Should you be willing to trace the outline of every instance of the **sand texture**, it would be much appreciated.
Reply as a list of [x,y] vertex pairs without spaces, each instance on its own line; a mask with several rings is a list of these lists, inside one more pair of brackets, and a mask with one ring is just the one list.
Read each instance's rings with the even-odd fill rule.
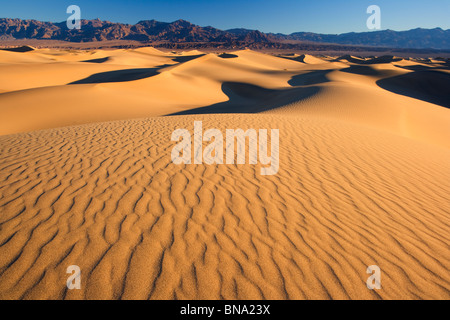
[[[399,58],[317,57],[299,54],[278,57],[248,50],[219,54],[198,52],[168,53],[153,49],[77,51],[32,48],[23,52],[0,51],[0,299],[450,299],[450,120],[450,68],[443,60],[418,61]],[[181,127],[193,132],[194,121],[201,121],[205,129],[280,129],[279,170],[276,175],[260,175],[261,164],[173,164],[171,133]],[[81,290],[68,290],[66,268],[72,264],[81,267]],[[381,270],[381,290],[368,290],[366,268],[377,264]]]

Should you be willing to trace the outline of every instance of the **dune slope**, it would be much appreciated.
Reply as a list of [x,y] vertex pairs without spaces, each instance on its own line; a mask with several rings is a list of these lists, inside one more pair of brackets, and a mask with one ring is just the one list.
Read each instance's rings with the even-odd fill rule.
[[[27,298],[76,299],[80,298],[195,299],[317,299],[395,299],[402,298],[449,299],[449,266],[450,208],[447,199],[450,190],[449,151],[379,131],[332,121],[274,115],[205,115],[194,117],[203,121],[204,128],[255,128],[272,126],[280,129],[280,172],[273,176],[260,176],[257,165],[174,165],[170,159],[171,143],[167,138],[176,127],[192,130],[192,115],[85,125],[1,137],[0,197],[0,298]],[[366,288],[366,268],[375,263],[383,271],[382,290],[372,292]],[[65,284],[68,265],[80,265],[83,278],[82,290],[67,290]]]
[[[445,84],[424,89],[419,95],[412,95],[422,68],[435,68],[445,80],[449,69],[438,61],[423,63],[391,57],[364,59],[354,57],[320,58],[304,55],[277,57],[245,50],[225,54],[165,53],[152,48],[130,50],[65,51],[33,49],[0,52],[0,89],[0,299],[450,299],[450,166],[450,110],[446,108]],[[175,165],[171,160],[173,130],[183,128],[193,132],[194,121],[203,121],[203,129],[280,129],[280,167],[277,175],[261,176],[261,164],[213,165],[199,164]],[[380,266],[382,290],[369,290],[366,285],[368,265]],[[66,284],[69,265],[81,267],[81,290],[68,290]]]

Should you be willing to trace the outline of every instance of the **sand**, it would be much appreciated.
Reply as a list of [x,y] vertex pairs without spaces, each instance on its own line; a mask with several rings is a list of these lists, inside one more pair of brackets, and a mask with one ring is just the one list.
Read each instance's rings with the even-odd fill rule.
[[[30,48],[24,52],[0,51],[0,299],[450,299],[450,166],[449,67],[442,61],[432,60],[428,62],[389,57],[366,59],[355,57],[315,57],[302,54],[278,57],[248,50],[219,54],[198,52],[166,53],[153,48],[83,51]],[[185,128],[193,132],[194,121],[202,120],[204,129],[280,129],[280,169],[276,175],[260,176],[260,165],[176,165],[171,162],[171,151],[176,143],[169,140],[174,129]],[[366,268],[372,264],[381,267],[381,290],[368,290]],[[67,290],[67,269],[71,264],[81,267],[81,290]]]

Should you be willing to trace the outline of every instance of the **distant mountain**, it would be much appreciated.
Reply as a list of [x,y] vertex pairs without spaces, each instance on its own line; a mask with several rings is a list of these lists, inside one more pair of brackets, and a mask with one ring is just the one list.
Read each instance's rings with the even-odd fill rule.
[[179,20],[169,23],[152,20],[140,21],[133,25],[97,20],[82,20],[82,30],[69,30],[64,22],[57,23],[5,18],[0,18],[0,40],[11,39],[46,39],[76,42],[86,42],[108,40],[132,40],[145,42],[164,41],[175,43],[198,42],[232,43],[236,42],[254,44],[263,46],[280,47],[277,43],[286,42],[309,42],[347,45],[399,48],[411,48],[450,49],[450,30],[434,29],[416,29],[398,32],[390,30],[356,33],[347,33],[338,35],[303,32],[298,32],[287,35],[283,34],[263,33],[259,31],[240,28],[227,30],[221,30],[210,26],[202,27],[183,20]]
[[228,33],[234,35],[237,40],[247,42],[253,42],[266,43],[270,42],[270,41],[269,37],[265,34],[257,30],[251,30],[242,28],[239,28],[235,29],[230,29],[225,31]]
[[355,33],[346,33],[338,35],[326,34],[320,34],[305,32],[299,32],[288,35],[276,34],[278,35],[271,35],[278,39],[282,39],[306,41],[325,43],[331,43],[351,45],[364,45],[378,47],[405,48],[422,48],[445,49],[450,49],[450,30],[444,30],[440,28],[428,29],[418,28],[406,31],[397,31],[389,30]]
[[247,29],[243,28],[237,28],[233,29],[229,29],[225,31],[236,35],[244,35],[244,36],[256,30]]
[[43,22],[32,20],[11,19],[3,18],[0,21],[0,39],[46,39],[79,42],[110,40],[162,41],[181,42],[220,42],[241,41],[254,42],[267,41],[266,37],[259,31],[253,31],[249,34],[240,35],[234,34],[211,27],[201,27],[184,20],[179,20],[169,23],[152,20],[139,21],[137,24],[133,25],[97,20],[81,20],[81,30],[74,29],[72,30],[67,29],[66,22],[57,23]]

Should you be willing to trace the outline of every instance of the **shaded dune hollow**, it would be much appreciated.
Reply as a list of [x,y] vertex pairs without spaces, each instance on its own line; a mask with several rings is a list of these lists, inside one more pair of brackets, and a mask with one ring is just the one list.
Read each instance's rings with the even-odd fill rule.
[[[0,51],[0,82],[0,295],[0,299],[304,299],[450,299],[450,166],[450,113],[447,93],[448,67],[445,63],[405,60],[395,57],[365,59],[348,56],[318,58],[306,55],[278,57],[248,50],[217,54],[197,52],[167,53],[151,48],[67,52],[47,49],[21,50]],[[250,148],[245,148],[246,164],[174,164],[170,155],[177,142],[170,139],[175,129],[186,128],[194,137],[194,121],[202,121],[203,130],[216,128],[225,135],[226,129],[279,129],[279,171],[273,175],[261,175],[262,163],[249,164]],[[381,269],[381,289],[369,290],[367,267],[375,265]],[[80,289],[67,289],[70,265],[81,269]],[[435,84],[427,87],[419,78],[424,73]]]

